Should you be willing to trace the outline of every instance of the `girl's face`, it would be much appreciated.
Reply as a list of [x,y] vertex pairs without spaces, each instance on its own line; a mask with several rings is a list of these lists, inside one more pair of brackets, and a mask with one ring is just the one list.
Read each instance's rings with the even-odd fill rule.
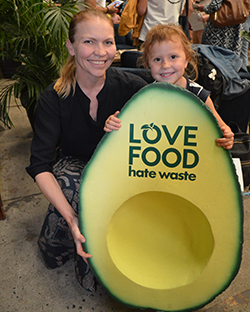
[[148,60],[149,67],[151,68],[151,73],[154,79],[159,82],[168,82],[186,88],[186,80],[183,76],[189,60],[187,58],[181,42],[177,39],[174,41],[170,41],[157,42],[151,47]]
[[76,77],[82,79],[86,79],[105,78],[107,69],[111,65],[116,53],[116,49],[114,37],[114,31],[112,26],[108,22],[98,17],[96,18],[89,18],[78,24],[74,38],[75,40],[73,44],[67,39],[67,45],[70,55],[75,56],[76,68]]

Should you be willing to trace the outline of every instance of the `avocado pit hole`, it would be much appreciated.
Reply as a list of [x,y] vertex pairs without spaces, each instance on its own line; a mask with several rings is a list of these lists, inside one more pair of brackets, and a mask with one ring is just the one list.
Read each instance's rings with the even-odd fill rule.
[[130,198],[117,209],[110,220],[107,233],[107,243],[110,256],[117,269],[124,275],[135,283],[145,287],[156,289],[169,289],[187,285],[199,277],[206,267],[213,252],[214,246],[214,239],[210,224],[203,212],[189,201],[179,196],[169,193],[154,191],[141,193]]

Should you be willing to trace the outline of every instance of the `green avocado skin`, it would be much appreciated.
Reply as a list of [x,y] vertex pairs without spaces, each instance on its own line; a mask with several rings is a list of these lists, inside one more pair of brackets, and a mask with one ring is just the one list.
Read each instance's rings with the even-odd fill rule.
[[[243,200],[236,172],[230,152],[216,146],[215,139],[222,136],[222,132],[216,120],[211,111],[200,99],[190,92],[180,87],[166,83],[154,83],[145,87],[132,97],[119,114],[122,126],[120,130],[105,134],[96,149],[92,158],[83,171],[79,192],[79,227],[86,239],[84,249],[93,255],[89,260],[90,268],[98,280],[115,300],[128,307],[146,309],[151,309],[172,312],[190,312],[202,308],[227,289],[238,273],[241,264],[243,241]],[[179,196],[192,203],[203,212],[211,226],[215,247],[207,267],[201,277],[187,285],[173,289],[156,290],[141,286],[128,279],[112,261],[107,243],[107,239],[110,223],[115,213],[124,202],[135,195],[150,191],[165,192]],[[173,143],[169,148],[182,152],[185,138],[181,140],[182,133],[189,131],[187,135],[187,150],[193,149],[199,156],[198,166],[184,171],[194,175],[197,180],[158,179],[158,171],[162,172],[161,161],[154,166],[146,166],[140,158],[146,148],[161,150],[161,142],[168,134],[169,129],[168,144]],[[149,139],[150,132],[145,125],[153,129],[160,128],[161,134],[159,142],[143,146],[144,137]],[[227,231],[234,243],[232,249],[223,238],[227,236]],[[206,285],[210,285],[215,271],[218,281],[211,289]],[[169,172],[183,172],[177,166],[164,171]],[[129,164],[129,147],[133,150],[132,155],[133,165]],[[155,178],[145,177],[145,172],[155,172]],[[217,243],[223,246],[224,253],[217,250]],[[131,169],[135,176],[128,176],[129,165]],[[175,297],[182,298],[183,303],[171,299]],[[173,134],[179,125],[180,132],[176,131],[176,139]],[[202,296],[194,295],[198,288]],[[213,272],[213,267],[221,267],[222,274],[217,268]],[[225,257],[229,249],[230,261]],[[231,219],[233,230],[229,232]],[[189,118],[189,111],[198,112],[191,114]],[[131,134],[132,124],[135,131]],[[163,144],[163,150],[169,146]],[[196,199],[201,196],[201,203]],[[153,264],[157,265],[157,257]],[[199,133],[202,140],[198,141]]]

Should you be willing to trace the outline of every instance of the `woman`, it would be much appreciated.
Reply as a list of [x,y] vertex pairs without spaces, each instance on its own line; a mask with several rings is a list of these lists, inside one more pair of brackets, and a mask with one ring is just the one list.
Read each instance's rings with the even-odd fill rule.
[[[191,15],[190,16],[190,22],[192,30],[192,43],[195,44],[201,44],[203,32],[206,24],[209,17],[209,15],[204,12],[202,12],[202,13],[197,10],[198,6],[198,3],[205,6],[211,2],[211,0],[202,0],[198,1],[194,1],[193,8],[194,9]],[[198,20],[198,24],[197,22]]]
[[[47,87],[40,97],[37,109],[35,127],[35,133],[31,148],[31,164],[26,170],[36,182],[43,193],[50,203],[49,208],[41,232],[38,243],[46,264],[51,269],[62,265],[77,253],[80,257],[76,256],[76,272],[81,284],[85,289],[93,290],[95,286],[94,278],[87,265],[87,259],[92,256],[84,252],[82,245],[86,240],[80,232],[78,225],[78,192],[82,170],[91,157],[98,143],[104,134],[104,129],[105,120],[112,114],[123,107],[133,94],[146,84],[144,80],[131,74],[126,74],[114,68],[109,68],[116,54],[113,25],[109,18],[101,12],[96,10],[83,10],[74,16],[70,24],[67,46],[70,56],[62,71],[61,76],[55,83]],[[56,164],[56,150],[59,145],[60,159]]]
[[[203,33],[202,44],[204,44],[226,48],[232,51],[238,55],[240,55],[242,47],[242,38],[239,33],[243,30],[243,24],[241,24],[219,28],[214,26],[211,22],[209,18]],[[203,11],[207,14],[213,13],[219,10],[224,0],[212,0],[209,5],[198,5],[198,10]]]

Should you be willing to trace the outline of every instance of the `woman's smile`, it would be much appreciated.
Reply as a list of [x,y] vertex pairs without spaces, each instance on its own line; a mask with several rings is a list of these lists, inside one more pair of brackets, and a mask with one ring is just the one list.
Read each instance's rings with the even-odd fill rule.
[[106,60],[88,60],[89,62],[95,65],[103,65],[108,61]]

